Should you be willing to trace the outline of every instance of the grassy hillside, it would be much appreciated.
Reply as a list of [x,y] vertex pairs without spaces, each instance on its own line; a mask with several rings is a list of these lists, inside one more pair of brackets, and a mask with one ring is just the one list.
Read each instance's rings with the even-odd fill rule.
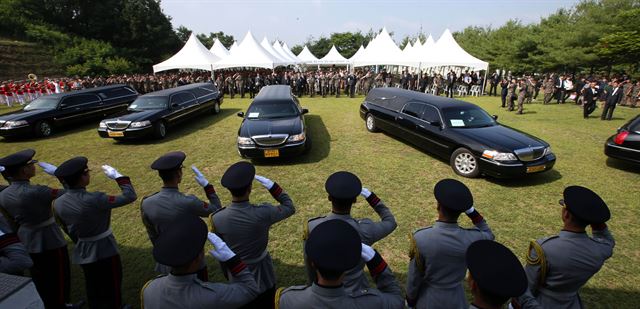
[[0,38],[0,80],[14,79],[15,80],[22,80],[26,79],[28,74],[32,73],[36,74],[39,78],[55,76],[60,76],[64,74],[64,69],[56,66],[53,62],[53,53],[49,48],[38,45],[39,44],[9,40],[11,39]]

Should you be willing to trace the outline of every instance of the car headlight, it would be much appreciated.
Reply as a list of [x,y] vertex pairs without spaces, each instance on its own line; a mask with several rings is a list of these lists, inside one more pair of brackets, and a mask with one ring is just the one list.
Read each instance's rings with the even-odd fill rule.
[[245,146],[250,145],[254,145],[254,143],[252,139],[248,137],[242,137],[238,136],[237,141],[238,145],[242,145]]
[[550,145],[549,147],[546,147],[544,151],[544,156],[551,154],[552,154],[552,150]]
[[24,126],[28,125],[28,122],[24,120],[20,120],[18,121],[9,121],[5,122],[4,127],[10,128]]
[[102,121],[99,123],[99,128],[107,128],[106,122]]
[[142,121],[140,122],[133,122],[130,124],[130,128],[139,128],[146,127],[151,125],[151,122],[149,121]]
[[289,142],[297,142],[305,140],[306,137],[304,132],[303,132],[300,134],[288,136],[290,137],[286,140]]
[[513,161],[517,160],[516,156],[512,153],[503,153],[493,150],[485,150],[482,155],[485,158],[491,159],[497,161]]

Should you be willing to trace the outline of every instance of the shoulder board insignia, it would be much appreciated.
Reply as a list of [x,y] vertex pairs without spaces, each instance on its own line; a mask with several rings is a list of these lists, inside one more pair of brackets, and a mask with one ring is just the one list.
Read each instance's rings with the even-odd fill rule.
[[159,192],[160,191],[156,192],[150,195],[146,196],[142,198],[141,202],[145,200],[145,199],[155,195],[159,193]]
[[367,295],[378,295],[379,293],[379,291],[375,289],[365,288],[366,289],[362,289],[349,294],[350,297],[355,298]]
[[555,239],[559,237],[559,235],[555,235],[553,236],[547,237],[540,240],[539,239],[539,244],[541,245],[550,240],[551,240]]
[[144,308],[144,292],[145,290],[151,282],[158,278],[166,276],[167,275],[160,275],[155,278],[150,280],[149,280],[145,283],[140,291],[140,298],[141,308]]
[[[540,286],[544,286],[546,279],[547,267],[547,263],[545,254],[542,248],[541,244],[534,240],[533,239],[530,243],[526,258],[527,265],[536,266],[540,267],[539,273],[538,284]],[[533,255],[535,252],[535,256]]]
[[326,216],[317,216],[319,217],[315,217],[307,220],[307,222],[309,222],[319,219],[326,218]]
[[433,227],[431,226],[427,226],[429,227],[425,227],[417,229],[413,232],[413,236],[414,235],[419,232],[425,230],[430,229]]

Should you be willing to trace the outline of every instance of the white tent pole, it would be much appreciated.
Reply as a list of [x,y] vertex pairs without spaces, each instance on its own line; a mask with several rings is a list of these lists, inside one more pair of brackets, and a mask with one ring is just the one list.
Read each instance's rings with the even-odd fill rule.
[[484,95],[485,90],[486,86],[486,76],[487,78],[488,65],[486,70],[485,68],[485,72],[483,81],[483,85],[481,94]]

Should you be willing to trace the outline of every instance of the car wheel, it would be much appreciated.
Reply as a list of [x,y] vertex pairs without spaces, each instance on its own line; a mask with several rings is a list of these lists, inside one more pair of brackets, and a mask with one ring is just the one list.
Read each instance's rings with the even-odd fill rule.
[[375,119],[372,114],[367,114],[365,122],[367,130],[370,132],[378,132],[378,128],[377,128]]
[[309,153],[312,148],[312,141],[311,137],[307,134],[307,139],[305,143],[305,147],[304,154]]
[[473,178],[477,177],[480,173],[478,161],[476,157],[467,149],[463,148],[460,148],[452,153],[450,160],[450,164],[454,171],[459,175],[464,177]]
[[154,125],[154,137],[158,139],[163,139],[166,137],[167,131],[166,125],[164,122],[160,121]]
[[215,102],[213,108],[212,113],[214,114],[218,114],[220,111],[220,104],[219,102]]
[[36,135],[40,137],[49,137],[53,133],[53,129],[50,123],[46,121],[39,121],[34,128]]

